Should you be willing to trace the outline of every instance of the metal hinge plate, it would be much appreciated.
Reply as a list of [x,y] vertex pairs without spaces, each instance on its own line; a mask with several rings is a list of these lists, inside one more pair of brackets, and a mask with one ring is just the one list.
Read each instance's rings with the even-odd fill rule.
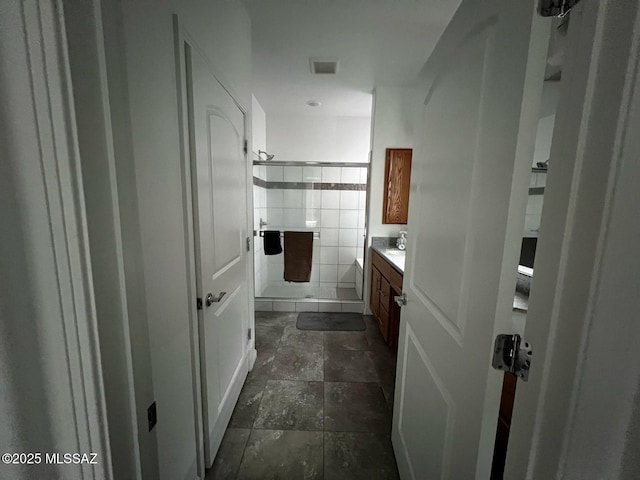
[[251,340],[252,336],[252,328],[249,328],[248,331],[248,340]]
[[245,139],[243,143],[243,150],[244,154],[247,154],[248,152],[248,141]]
[[531,364],[532,350],[529,342],[524,342],[519,334],[501,334],[496,337],[492,362],[493,368],[512,373],[522,380],[527,382]]
[[246,237],[246,248],[247,252],[251,251],[251,237]]
[[203,303],[201,298],[199,296],[196,300],[197,311],[198,310],[202,310],[203,308]]

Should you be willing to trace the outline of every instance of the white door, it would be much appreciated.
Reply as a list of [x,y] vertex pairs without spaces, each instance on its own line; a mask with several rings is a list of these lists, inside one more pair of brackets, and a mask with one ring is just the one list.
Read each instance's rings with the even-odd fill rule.
[[187,45],[185,58],[187,71],[187,95],[192,169],[191,173],[194,217],[197,294],[203,305],[198,314],[205,459],[206,467],[211,466],[247,373],[249,352],[246,341],[249,322],[249,289],[246,266],[247,258],[246,243],[247,229],[246,184],[246,167],[244,153],[244,114],[212,73],[205,58],[195,49]]
[[402,479],[489,479],[503,373],[490,369],[494,335],[507,327],[511,314],[517,266],[548,42],[549,20],[536,16],[533,1],[496,0],[479,2],[464,0],[424,69],[433,82],[425,101],[421,144],[414,155],[408,229],[407,266],[403,284],[409,303],[402,309],[392,439]]

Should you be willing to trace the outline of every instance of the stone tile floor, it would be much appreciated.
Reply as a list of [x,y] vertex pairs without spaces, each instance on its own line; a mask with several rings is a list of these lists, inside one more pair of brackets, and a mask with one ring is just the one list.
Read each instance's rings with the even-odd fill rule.
[[221,479],[255,480],[280,479],[392,480],[399,478],[390,438],[396,357],[394,352],[388,348],[372,318],[365,316],[366,331],[362,332],[322,332],[297,330],[295,324],[298,313],[256,312],[256,344],[258,356],[253,370],[248,376],[212,468],[207,472],[206,480]]

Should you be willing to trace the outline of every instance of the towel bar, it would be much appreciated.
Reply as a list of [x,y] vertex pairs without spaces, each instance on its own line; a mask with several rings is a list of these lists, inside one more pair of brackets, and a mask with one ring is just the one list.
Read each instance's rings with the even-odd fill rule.
[[[264,230],[257,231],[259,232],[254,231],[254,236],[264,237]],[[318,232],[313,232],[313,238],[315,239],[319,239],[320,237],[320,233]],[[284,236],[284,232],[281,232],[280,236],[282,237]],[[255,235],[258,234],[260,235]]]

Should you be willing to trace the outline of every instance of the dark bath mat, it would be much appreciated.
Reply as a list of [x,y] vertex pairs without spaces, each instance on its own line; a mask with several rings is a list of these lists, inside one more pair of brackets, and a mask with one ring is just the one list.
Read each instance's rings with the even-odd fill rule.
[[337,331],[365,331],[365,324],[361,313],[352,313],[314,312],[302,312],[298,314],[296,326],[299,330]]

